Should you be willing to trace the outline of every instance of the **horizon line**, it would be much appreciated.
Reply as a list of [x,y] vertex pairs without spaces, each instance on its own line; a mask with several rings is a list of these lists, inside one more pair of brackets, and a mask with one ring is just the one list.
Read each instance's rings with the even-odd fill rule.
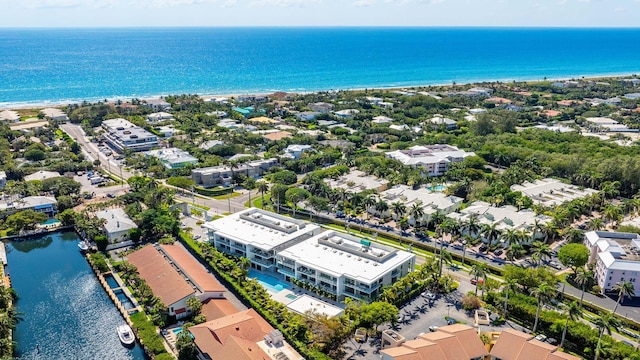
[[0,26],[0,30],[54,30],[77,29],[102,29],[106,30],[115,29],[258,29],[262,28],[277,29],[566,29],[629,30],[639,30],[640,26],[564,26],[552,25],[548,26],[542,25],[516,26],[518,25],[408,25],[192,25],[172,25],[166,26],[144,25],[129,25],[125,26],[12,26],[6,27]]

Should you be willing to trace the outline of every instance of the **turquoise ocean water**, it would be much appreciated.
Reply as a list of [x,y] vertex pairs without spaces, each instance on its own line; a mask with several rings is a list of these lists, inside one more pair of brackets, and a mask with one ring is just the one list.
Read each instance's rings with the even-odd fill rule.
[[446,28],[167,28],[124,29],[0,29],[0,107],[33,104],[150,96],[181,93],[226,94],[283,91],[306,91],[458,83],[476,81],[503,81],[600,75],[631,74],[640,71],[640,29]]

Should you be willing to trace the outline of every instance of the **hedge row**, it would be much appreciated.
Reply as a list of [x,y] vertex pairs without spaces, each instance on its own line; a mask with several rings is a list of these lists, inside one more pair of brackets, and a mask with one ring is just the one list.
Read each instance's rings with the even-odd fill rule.
[[147,317],[145,313],[141,312],[138,312],[129,316],[136,330],[140,342],[148,349],[150,353],[157,355],[156,359],[162,359],[164,354],[170,355],[166,351],[162,340],[156,331],[156,327]]
[[[569,320],[565,344],[564,345],[565,349],[578,354],[583,357],[593,357],[595,349],[597,345],[599,334],[598,330],[583,322]],[[522,321],[524,325],[531,327],[534,323],[537,309],[537,299],[520,293],[510,293],[508,305],[508,316]],[[550,337],[560,340],[562,336],[563,329],[566,321],[566,317],[556,311],[551,311],[541,310],[539,320],[538,327],[539,331]],[[609,348],[607,359],[622,359],[632,354],[634,351],[633,347],[617,341],[605,334],[602,341],[611,344]],[[503,309],[504,304],[504,297],[502,293],[488,292],[485,298],[485,301],[497,308]]]
[[201,195],[214,197],[212,196],[216,196],[223,195],[233,192],[233,187],[223,188],[218,187],[218,188],[209,189],[197,186],[193,188],[195,192]]

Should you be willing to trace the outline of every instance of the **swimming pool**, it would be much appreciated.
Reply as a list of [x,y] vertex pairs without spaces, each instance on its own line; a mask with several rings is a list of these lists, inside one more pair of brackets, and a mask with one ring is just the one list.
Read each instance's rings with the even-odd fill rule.
[[54,225],[60,223],[60,220],[54,219],[49,219],[44,222],[39,225],[42,225],[44,226],[49,225]]
[[119,285],[113,276],[109,275],[106,275],[104,276],[105,280],[111,289],[117,288],[120,287]]
[[254,278],[265,288],[275,293],[277,293],[285,289],[289,289],[290,285],[277,279],[273,277],[251,269],[250,268],[249,275],[250,278]]
[[134,305],[125,293],[120,289],[114,291],[114,293],[117,297],[124,308],[126,310],[128,310],[134,308]]
[[181,327],[176,327],[178,328],[174,328],[171,330],[174,336],[177,338],[177,337],[183,330],[183,328]]
[[430,186],[428,186],[427,189],[431,191],[442,191],[446,189],[448,187],[444,185],[438,185],[434,187]]

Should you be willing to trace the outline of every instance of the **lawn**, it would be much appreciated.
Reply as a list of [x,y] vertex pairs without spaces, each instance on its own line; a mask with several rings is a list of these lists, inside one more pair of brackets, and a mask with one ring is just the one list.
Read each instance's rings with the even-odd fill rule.
[[242,195],[238,192],[231,192],[233,193],[221,195],[215,196],[212,198],[219,200],[225,200],[228,198],[234,198]]

